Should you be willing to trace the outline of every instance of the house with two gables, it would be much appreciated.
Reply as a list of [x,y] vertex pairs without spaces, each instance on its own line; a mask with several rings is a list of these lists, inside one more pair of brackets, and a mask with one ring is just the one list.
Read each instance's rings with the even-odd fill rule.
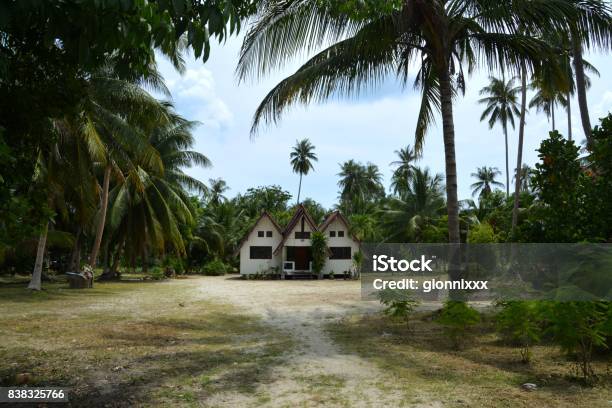
[[283,276],[312,275],[312,257],[310,237],[313,232],[319,231],[325,234],[328,242],[329,256],[323,269],[323,275],[349,273],[353,268],[353,255],[360,250],[360,242],[350,234],[350,226],[348,220],[338,211],[331,212],[320,225],[316,224],[304,206],[299,204],[289,223],[282,228],[270,213],[264,211],[254,225],[247,233],[237,248],[236,253],[240,258],[240,275],[251,275],[267,273],[276,271]]

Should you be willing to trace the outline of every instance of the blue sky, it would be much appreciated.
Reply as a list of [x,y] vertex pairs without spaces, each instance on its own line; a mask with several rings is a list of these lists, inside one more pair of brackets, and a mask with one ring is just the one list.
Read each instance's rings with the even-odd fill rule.
[[[315,146],[319,160],[315,165],[315,171],[304,178],[301,197],[311,197],[329,208],[337,202],[339,164],[350,159],[378,164],[388,188],[392,170],[389,164],[396,159],[394,151],[414,142],[414,133],[420,98],[419,92],[409,87],[404,90],[392,78],[380,87],[357,98],[335,100],[322,104],[295,108],[286,113],[278,125],[263,127],[256,138],[251,138],[249,132],[253,113],[261,100],[271,87],[299,66],[299,61],[259,82],[237,83],[234,73],[242,37],[234,37],[224,44],[214,46],[210,60],[204,64],[187,55],[187,70],[182,76],[160,57],[160,69],[171,91],[177,111],[186,118],[202,122],[195,132],[196,140],[195,149],[211,158],[214,167],[186,169],[189,174],[205,182],[209,179],[221,177],[228,183],[230,197],[256,186],[278,184],[296,197],[299,177],[290,170],[289,153],[297,139],[309,138]],[[466,96],[456,100],[454,111],[458,178],[460,200],[472,195],[469,186],[473,181],[470,175],[476,168],[484,165],[497,167],[504,172],[505,163],[503,135],[499,126],[491,130],[479,120],[483,107],[477,103],[479,90],[488,83],[488,72],[482,71],[468,78]],[[612,63],[610,55],[590,55],[586,58],[602,72],[602,78],[592,78],[593,84],[588,94],[592,123],[612,109],[612,78],[609,74]],[[531,166],[537,161],[537,148],[550,129],[546,117],[533,111],[528,114],[525,140],[524,161]],[[422,159],[418,164],[444,174],[444,154],[440,117],[427,135]],[[584,139],[580,124],[577,102],[574,97],[572,118],[574,138]],[[509,136],[511,172],[516,162],[517,131],[511,131]],[[557,115],[557,129],[567,135],[566,111],[558,110]],[[499,181],[506,181],[503,174]]]

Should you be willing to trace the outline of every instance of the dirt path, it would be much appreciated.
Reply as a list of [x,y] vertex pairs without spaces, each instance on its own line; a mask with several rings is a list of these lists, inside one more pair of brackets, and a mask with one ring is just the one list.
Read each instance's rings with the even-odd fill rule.
[[[261,316],[265,322],[274,326],[293,338],[296,344],[292,352],[287,354],[284,366],[274,368],[273,382],[260,385],[260,390],[267,400],[263,405],[274,406],[312,406],[316,405],[362,407],[395,406],[401,405],[401,393],[393,390],[393,381],[374,365],[355,355],[343,354],[324,331],[324,324],[357,313],[368,313],[381,310],[377,302],[361,302],[359,281],[247,281],[222,277],[204,280],[201,289],[204,296],[218,302],[227,302],[251,313]],[[216,406],[261,405],[262,401],[250,401],[240,394],[221,394],[209,402]]]

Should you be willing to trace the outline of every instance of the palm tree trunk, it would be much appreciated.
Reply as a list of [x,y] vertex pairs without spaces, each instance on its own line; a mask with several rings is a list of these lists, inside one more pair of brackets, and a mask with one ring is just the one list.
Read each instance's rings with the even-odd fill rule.
[[521,189],[521,178],[522,158],[524,135],[526,114],[527,94],[527,71],[525,62],[522,62],[521,67],[521,106],[519,128],[519,135],[516,170],[515,183],[514,203],[512,217],[512,232],[514,232],[518,219],[519,200]]
[[297,203],[299,206],[300,202],[300,196],[301,190],[302,178],[303,174],[301,173],[300,172],[299,186],[298,190]]
[[89,261],[90,266],[93,268],[95,267],[100,246],[103,234],[108,203],[109,190],[109,186],[111,173],[111,165],[112,164],[108,163],[105,169],[103,183],[103,189],[102,193],[101,202],[100,217],[96,229],[96,234]]
[[44,226],[40,234],[38,243],[36,259],[34,268],[31,280],[28,286],[28,289],[37,290],[41,290],[42,269],[43,265],[46,243],[49,225],[49,221],[47,221]]
[[506,197],[509,197],[509,183],[510,185],[509,176],[509,155],[508,138],[507,127],[508,126],[504,125],[505,147],[505,154],[506,176]]
[[447,201],[448,223],[449,243],[460,243],[460,236],[458,210],[457,178],[456,167],[455,140],[453,115],[452,96],[452,90],[448,70],[446,66],[440,76],[440,85],[441,107],[443,126],[443,135],[445,151],[446,183]]
[[78,226],[77,228],[75,241],[71,255],[69,266],[69,272],[78,272],[80,268],[81,243],[82,231],[81,226]]
[[589,116],[586,92],[586,84],[582,54],[582,46],[578,37],[574,32],[572,36],[572,41],[574,61],[574,69],[576,80],[576,88],[582,125],[587,141],[587,146],[591,146],[591,125]]
[[572,129],[571,110],[571,95],[569,91],[567,94],[567,110],[568,130],[568,140],[572,141]]
[[555,103],[553,102],[551,103],[551,107],[552,125],[552,129],[553,133],[556,129],[555,120]]

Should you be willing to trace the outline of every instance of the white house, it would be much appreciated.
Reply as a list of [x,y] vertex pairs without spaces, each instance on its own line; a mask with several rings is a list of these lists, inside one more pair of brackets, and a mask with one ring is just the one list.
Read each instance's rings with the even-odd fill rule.
[[277,272],[283,277],[294,275],[307,275],[312,274],[310,239],[311,234],[316,231],[320,231],[326,235],[328,242],[329,256],[325,263],[323,274],[327,275],[331,273],[338,274],[349,273],[353,268],[353,255],[360,250],[360,242],[349,233],[350,227],[347,219],[338,211],[333,212],[327,216],[321,225],[317,226],[304,206],[300,204],[288,224],[282,229],[270,213],[264,212],[239,244],[236,254],[240,256],[240,275],[248,275]]

